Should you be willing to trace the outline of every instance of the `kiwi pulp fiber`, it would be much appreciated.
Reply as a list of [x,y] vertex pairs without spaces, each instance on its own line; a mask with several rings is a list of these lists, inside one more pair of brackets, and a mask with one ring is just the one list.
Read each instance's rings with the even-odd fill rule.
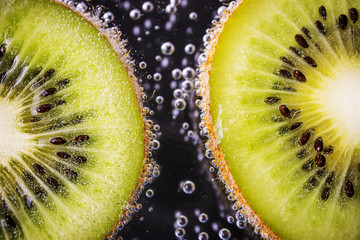
[[144,182],[146,133],[139,93],[131,68],[131,62],[125,55],[124,42],[112,38],[105,28],[100,29],[101,21],[88,15],[86,19],[70,9],[75,7],[61,1],[57,3],[47,0],[0,0],[0,132],[1,138],[0,145],[1,167],[0,176],[0,220],[1,228],[0,239],[99,239],[105,236],[117,223],[122,214],[130,200],[134,200]]
[[208,156],[212,158],[227,186],[230,196],[237,204],[239,211],[263,238],[304,239],[360,239],[360,219],[358,215],[360,208],[360,116],[358,112],[360,100],[360,23],[359,18],[360,2],[352,0],[342,1],[245,0],[231,3],[215,26],[205,38],[206,51],[200,58],[200,74],[201,82],[197,82],[198,94],[203,98],[199,103],[202,113],[202,134],[208,137]]

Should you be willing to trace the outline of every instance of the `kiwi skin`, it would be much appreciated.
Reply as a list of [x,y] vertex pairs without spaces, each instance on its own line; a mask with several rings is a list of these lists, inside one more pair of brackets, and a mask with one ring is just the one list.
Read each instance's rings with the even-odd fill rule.
[[208,139],[205,144],[206,150],[205,155],[216,169],[218,175],[225,187],[225,190],[228,195],[228,199],[232,201],[238,212],[244,216],[254,229],[255,233],[260,235],[264,239],[280,239],[260,218],[250,206],[244,197],[241,191],[237,185],[230,171],[220,147],[218,137],[217,137],[211,115],[210,106],[210,94],[209,77],[214,54],[219,37],[227,21],[231,15],[244,0],[237,1],[232,1],[228,7],[223,7],[218,10],[218,19],[214,24],[211,29],[207,29],[207,34],[203,37],[205,49],[204,52],[199,56],[198,61],[199,66],[197,70],[199,74],[195,84],[197,99],[195,103],[201,112],[200,117],[200,135]]
[[[139,85],[137,76],[135,74],[135,61],[130,57],[127,40],[123,39],[121,32],[119,31],[117,27],[108,26],[101,18],[101,16],[94,13],[81,11],[76,7],[77,5],[69,1],[57,0],[49,0],[50,2],[54,2],[71,10],[92,25],[108,42],[124,66],[128,79],[130,82],[138,104],[138,108],[141,116],[143,132],[143,155],[144,157],[140,174],[136,185],[122,213],[119,213],[119,218],[116,224],[109,231],[103,239],[118,239],[118,231],[122,229],[132,218],[133,213],[137,210],[137,201],[145,186],[149,184],[153,181],[154,177],[152,174],[152,170],[157,163],[153,157],[154,150],[151,146],[153,141],[157,141],[154,128],[154,124],[149,113],[149,108],[146,106],[144,101],[147,97],[142,86]],[[2,4],[0,1],[0,8]]]

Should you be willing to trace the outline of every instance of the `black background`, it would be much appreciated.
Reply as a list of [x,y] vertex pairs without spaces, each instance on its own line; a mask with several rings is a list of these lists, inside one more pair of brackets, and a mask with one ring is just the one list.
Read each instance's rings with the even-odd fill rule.
[[[183,111],[177,112],[173,105],[173,92],[175,88],[179,88],[183,78],[176,81],[171,77],[171,71],[175,68],[183,69],[188,66],[196,69],[197,57],[201,51],[202,43],[202,38],[207,28],[211,27],[211,22],[214,18],[219,7],[228,3],[217,0],[182,0],[175,14],[167,14],[165,9],[171,0],[151,0],[154,7],[153,12],[143,12],[142,7],[143,1],[136,0],[126,1],[104,0],[99,2],[106,7],[103,12],[110,10],[115,16],[113,23],[119,26],[124,38],[128,39],[130,52],[137,65],[144,60],[148,66],[144,69],[137,68],[137,74],[143,81],[145,90],[151,99],[146,102],[155,112],[153,120],[161,126],[159,137],[161,147],[156,154],[156,158],[161,169],[161,173],[152,184],[145,188],[154,190],[154,196],[150,198],[146,197],[144,191],[139,201],[143,208],[133,216],[133,220],[119,232],[118,238],[135,240],[152,239],[157,240],[176,239],[198,239],[198,232],[205,232],[209,235],[209,239],[220,239],[219,230],[223,228],[229,229],[231,233],[231,239],[255,239],[251,229],[240,230],[236,225],[235,212],[232,208],[232,203],[227,200],[222,187],[215,175],[208,170],[210,166],[207,160],[203,155],[203,143],[196,135],[192,138],[186,137],[186,130],[182,129],[182,124],[187,121],[190,125],[190,129],[196,133],[196,119],[197,111],[193,106],[193,98],[187,99],[187,108]],[[179,227],[176,223],[177,216],[181,214],[188,218],[188,223],[184,228],[186,235],[182,238],[175,237],[175,229]],[[160,48],[163,42],[173,42],[176,51],[170,56],[166,56],[162,53]],[[187,180],[195,182],[196,190],[191,194],[185,194],[180,185]],[[184,46],[189,43],[193,43],[196,47],[196,54],[189,55],[184,52]],[[139,9],[142,15],[138,20],[131,19],[129,14],[132,9]],[[162,73],[162,80],[158,82],[147,78],[156,72]],[[209,220],[205,223],[201,223],[198,219],[198,213],[207,213]],[[170,62],[166,67],[154,58],[158,55]],[[164,96],[164,103],[158,105],[155,100],[157,96]],[[191,20],[188,15],[192,12],[196,12],[198,16],[196,20]],[[157,31],[155,25],[160,26]],[[194,95],[193,91],[190,95]]]

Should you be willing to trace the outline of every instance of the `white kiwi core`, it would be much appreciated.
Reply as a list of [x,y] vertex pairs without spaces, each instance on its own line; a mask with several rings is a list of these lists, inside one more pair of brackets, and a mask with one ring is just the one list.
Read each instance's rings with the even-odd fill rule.
[[334,124],[342,130],[341,132],[345,133],[347,141],[353,145],[358,145],[360,138],[360,109],[359,111],[360,103],[360,67],[349,67],[335,75],[334,81],[329,81],[328,86],[324,90],[322,98],[328,116],[334,120]]
[[8,159],[21,152],[26,150],[29,145],[28,136],[19,129],[17,118],[17,114],[16,109],[14,105],[4,100],[0,101],[0,156],[2,160],[1,162],[4,163],[3,160]]

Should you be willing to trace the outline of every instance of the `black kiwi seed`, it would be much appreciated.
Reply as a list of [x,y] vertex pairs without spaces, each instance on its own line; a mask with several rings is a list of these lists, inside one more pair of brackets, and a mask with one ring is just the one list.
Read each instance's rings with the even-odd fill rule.
[[299,143],[300,146],[302,146],[306,144],[310,138],[311,134],[311,132],[309,131],[307,131],[303,133],[298,143]]
[[27,171],[23,171],[23,174],[26,180],[29,181],[33,181],[34,179],[32,175],[28,172]]
[[50,177],[46,178],[47,181],[49,185],[50,185],[55,189],[57,189],[60,185],[59,181],[52,177]]
[[333,180],[335,173],[336,172],[331,172],[327,178],[326,177],[326,182],[327,184],[331,184]]
[[345,30],[348,24],[348,20],[346,15],[345,14],[341,14],[339,17],[339,25],[342,30]]
[[284,87],[283,90],[292,92],[296,92],[297,90],[291,87]]
[[321,21],[317,20],[315,23],[316,26],[319,31],[324,35],[326,34],[326,30],[325,27]]
[[290,47],[290,50],[298,56],[301,57],[302,53],[301,50],[298,49],[294,47]]
[[323,150],[323,139],[320,137],[319,137],[315,140],[314,145],[315,151],[320,152]]
[[34,192],[37,197],[42,198],[46,196],[46,194],[42,189],[40,186],[35,186],[34,191]]
[[319,9],[319,13],[321,17],[325,20],[326,20],[327,14],[326,8],[324,6],[320,6]]
[[319,169],[316,173],[316,175],[320,178],[322,178],[324,176],[325,172],[325,168],[323,168]]
[[344,186],[344,191],[346,195],[346,196],[351,197],[354,195],[354,188],[352,182],[348,179],[347,179]]
[[301,127],[302,123],[303,122],[297,122],[295,123],[290,126],[290,130],[292,130],[292,131],[297,129]]
[[334,149],[335,148],[331,145],[330,145],[326,147],[325,148],[323,152],[325,154],[329,154],[333,153]]
[[355,22],[356,24],[356,22],[358,19],[359,15],[357,9],[353,8],[352,7],[349,11],[350,18],[354,24]]
[[326,159],[325,156],[319,153],[315,156],[315,164],[319,167],[324,167],[326,163]]
[[65,169],[64,171],[65,173],[69,178],[74,180],[77,179],[78,175],[78,174],[75,170],[69,169]]
[[44,113],[50,111],[52,109],[52,105],[50,104],[45,104],[38,106],[36,109],[36,111],[39,113]]
[[265,103],[269,104],[270,105],[274,104],[280,101],[281,99],[278,97],[269,97],[265,99]]
[[301,27],[303,28],[301,29],[304,34],[310,39],[311,39],[311,37],[309,29],[305,27]]
[[285,63],[291,66],[291,67],[295,67],[295,66],[292,62],[292,61],[285,57],[280,57],[280,60]]
[[62,79],[64,80],[60,80],[57,84],[58,87],[61,88],[65,87],[66,85],[70,83],[71,82],[67,79]]
[[24,203],[25,205],[28,209],[32,209],[34,207],[34,203],[33,202],[30,198],[26,197],[25,196]]
[[5,215],[5,218],[4,219],[6,224],[8,228],[13,229],[16,227],[16,224],[13,218],[9,215]]
[[5,44],[1,44],[0,47],[0,59],[5,55],[6,51],[6,45]]
[[318,66],[314,59],[309,56],[306,56],[302,59],[304,59],[306,63],[313,67],[317,67]]
[[38,173],[42,175],[45,174],[46,170],[45,172],[44,166],[43,168],[40,164],[37,163],[34,163],[33,166],[34,170]]
[[329,197],[331,192],[331,188],[329,187],[325,187],[323,191],[322,190],[321,198],[323,201],[327,201],[327,200]]
[[89,140],[89,136],[87,135],[80,135],[78,136],[74,139],[74,140],[79,143]]
[[300,159],[304,159],[308,154],[309,153],[305,150],[307,149],[301,149],[296,155],[297,158]]
[[292,117],[291,112],[285,105],[280,105],[279,108],[280,113],[286,118],[290,119]]
[[44,97],[54,94],[56,90],[56,88],[51,88],[44,90],[41,94],[42,97]]
[[65,159],[69,159],[71,156],[71,155],[65,152],[58,152],[56,153],[58,157]]
[[290,72],[284,69],[280,69],[279,71],[279,75],[286,78],[291,78],[292,76]]
[[304,48],[308,48],[309,46],[307,42],[303,36],[304,35],[298,34],[296,36],[295,34],[295,39],[298,44],[302,47]]
[[302,169],[306,171],[308,171],[312,169],[314,164],[312,159],[310,159],[302,165]]
[[315,187],[317,183],[317,180],[314,176],[310,178],[307,182],[304,187],[305,188],[309,190],[315,189],[313,188]]
[[82,156],[75,156],[73,159],[74,162],[77,163],[85,163],[87,160],[87,158]]
[[307,81],[305,75],[299,70],[295,70],[293,73],[294,76],[297,81],[301,82],[305,82]]
[[62,138],[58,137],[54,138],[53,137],[50,141],[51,144],[57,145],[61,145],[66,143],[66,140]]

